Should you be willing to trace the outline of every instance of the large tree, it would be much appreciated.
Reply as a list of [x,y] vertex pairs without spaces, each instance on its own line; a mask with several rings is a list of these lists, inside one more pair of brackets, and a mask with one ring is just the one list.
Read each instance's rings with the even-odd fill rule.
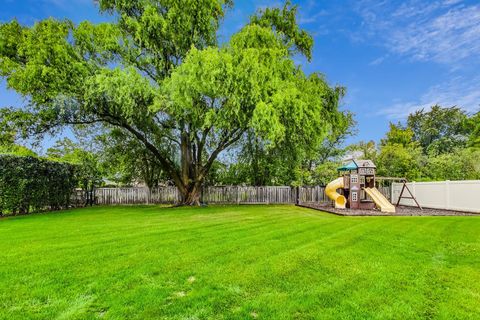
[[2,122],[16,126],[21,125],[23,135],[51,133],[64,126],[102,123],[108,128],[119,128],[143,145],[155,158],[180,191],[183,204],[198,204],[201,187],[213,164],[221,152],[244,140],[248,131],[269,148],[284,144],[292,148],[291,152],[305,153],[304,149],[320,145],[337,113],[334,88],[329,87],[324,78],[316,73],[307,77],[293,61],[293,56],[299,54],[311,58],[312,38],[296,24],[296,7],[287,3],[284,8],[266,9],[253,16],[250,22],[221,47],[217,46],[217,30],[226,9],[233,4],[228,0],[99,0],[98,4],[101,11],[111,13],[116,23],[93,24],[87,21],[76,25],[67,20],[46,19],[30,27],[20,25],[17,21],[0,25],[0,76],[6,78],[8,86],[26,97],[29,103],[27,107],[2,111]]
[[465,147],[469,137],[468,116],[466,112],[457,107],[443,107],[435,105],[428,111],[421,109],[409,115],[407,122],[407,128],[411,129],[413,133],[413,139],[420,143],[425,154],[435,155],[452,152],[457,149]]

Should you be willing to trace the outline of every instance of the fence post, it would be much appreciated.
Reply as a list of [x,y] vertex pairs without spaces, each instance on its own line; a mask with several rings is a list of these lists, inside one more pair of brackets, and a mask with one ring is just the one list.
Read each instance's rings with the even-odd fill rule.
[[393,205],[394,201],[393,195],[394,189],[394,183],[393,181],[390,185],[390,201]]
[[[412,187],[413,191],[413,195],[416,199],[416,183],[414,180],[412,183],[413,189]],[[413,203],[413,200],[412,201]]]
[[446,209],[450,209],[450,180],[446,180],[445,183],[445,207]]

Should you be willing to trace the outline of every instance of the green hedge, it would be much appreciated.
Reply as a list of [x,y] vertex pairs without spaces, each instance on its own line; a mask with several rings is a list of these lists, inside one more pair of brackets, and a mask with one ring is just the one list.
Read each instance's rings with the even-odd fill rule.
[[71,194],[76,185],[76,167],[70,164],[49,161],[28,156],[26,157],[10,155],[0,154],[0,214],[25,214],[31,212],[46,210],[56,210],[69,207]]

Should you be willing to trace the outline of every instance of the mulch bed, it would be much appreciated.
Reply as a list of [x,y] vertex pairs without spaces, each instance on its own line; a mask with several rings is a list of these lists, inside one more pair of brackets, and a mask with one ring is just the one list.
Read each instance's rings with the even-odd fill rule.
[[396,213],[385,213],[378,210],[344,209],[337,209],[332,207],[330,203],[302,203],[297,206],[299,206],[314,209],[338,215],[345,216],[479,216],[480,218],[480,214],[465,212],[448,210],[438,209],[424,208],[421,211],[419,208],[415,207],[402,206],[396,207]]

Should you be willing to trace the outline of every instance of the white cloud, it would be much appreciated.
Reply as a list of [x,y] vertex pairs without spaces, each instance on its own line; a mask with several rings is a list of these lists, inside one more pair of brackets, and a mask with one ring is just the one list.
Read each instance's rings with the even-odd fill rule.
[[371,66],[375,66],[379,65],[385,61],[388,57],[388,55],[385,55],[375,59],[368,64]]
[[476,112],[480,110],[480,76],[475,77],[472,79],[468,79],[458,76],[444,83],[430,87],[426,93],[422,95],[418,101],[402,102],[397,103],[380,111],[378,114],[383,115],[392,120],[398,120],[405,119],[409,114],[421,109],[428,109],[432,106],[437,104],[446,107],[457,106],[471,113]]
[[318,22],[318,21],[320,18],[325,16],[329,14],[328,13],[326,10],[319,10],[316,12],[303,13],[303,11],[302,11],[298,20],[298,23],[301,24],[309,24]]
[[432,1],[410,0],[397,5],[393,2],[365,0],[360,3],[358,10],[363,20],[363,35],[375,39],[393,53],[408,57],[414,60],[423,61],[431,61],[451,65],[456,65],[470,59],[479,62],[480,52],[480,4],[468,5],[459,0],[440,0]]

